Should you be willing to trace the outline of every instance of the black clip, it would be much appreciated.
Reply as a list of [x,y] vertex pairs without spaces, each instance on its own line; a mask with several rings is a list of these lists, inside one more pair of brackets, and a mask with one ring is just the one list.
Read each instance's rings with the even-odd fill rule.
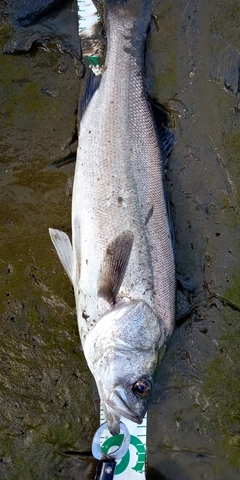
[[94,480],[113,480],[114,476],[115,469],[116,465],[116,461],[113,459],[106,460],[108,459],[104,460],[100,460],[98,461],[98,465],[96,475],[94,478]]

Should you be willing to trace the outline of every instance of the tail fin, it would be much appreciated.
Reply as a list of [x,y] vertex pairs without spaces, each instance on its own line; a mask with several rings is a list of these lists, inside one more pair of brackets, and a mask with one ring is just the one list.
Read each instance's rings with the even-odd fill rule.
[[123,5],[121,4],[126,4],[130,1],[128,0],[106,0],[107,3],[112,4],[118,4]]
[[148,20],[148,24],[149,22],[149,14],[151,17],[152,7],[152,0],[105,0],[106,6],[108,11],[115,11],[118,9],[123,13],[126,9],[128,12],[127,16],[134,18],[138,19],[137,18],[141,19],[142,16],[147,16]]

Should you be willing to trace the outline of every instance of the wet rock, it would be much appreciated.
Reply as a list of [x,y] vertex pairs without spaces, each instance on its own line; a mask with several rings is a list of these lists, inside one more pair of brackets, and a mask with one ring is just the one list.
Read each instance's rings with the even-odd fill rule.
[[[69,155],[71,146],[69,142],[76,128],[78,100],[82,87],[77,76],[74,61],[69,54],[61,52],[53,44],[51,49],[33,51],[22,56],[0,56],[1,95],[1,139],[0,171],[1,175],[1,266],[0,270],[2,307],[1,311],[0,374],[1,388],[0,402],[1,410],[0,435],[0,479],[28,478],[33,479],[66,478],[66,469],[71,479],[71,462],[60,453],[69,448],[89,450],[97,419],[92,399],[91,377],[82,354],[76,322],[73,296],[71,286],[58,265],[48,235],[48,225],[62,226],[67,232],[70,227],[70,213],[71,205],[65,194],[64,188],[73,171],[67,167],[59,171],[47,171],[47,164],[60,156]],[[13,32],[5,20],[1,25],[1,46],[5,45]],[[46,90],[58,93],[54,95],[45,94]],[[59,75],[60,65],[66,66]],[[83,411],[85,420],[80,417]]]
[[[59,0],[40,0],[33,2],[26,0],[17,1],[13,0],[7,0],[8,8],[4,10],[8,15],[8,20],[15,31],[3,48],[4,54],[10,54],[18,52],[27,51],[31,49],[33,45],[41,45],[46,48],[47,42],[54,42],[59,48],[69,53],[77,58],[80,63],[81,56],[78,29],[77,0],[60,2]],[[81,73],[83,73],[83,68],[81,65]]]
[[228,41],[219,34],[212,34],[212,51],[211,68],[210,77],[212,77],[213,81],[221,83],[223,88],[228,92],[232,93],[233,95],[237,95],[239,91],[239,77],[240,55],[234,46],[227,42]]
[[35,0],[34,3],[30,0],[21,0],[17,2],[14,0],[7,0],[8,6],[9,4],[11,14],[14,15],[16,21],[24,26],[28,25],[37,21],[48,14],[53,13],[60,9],[64,6],[64,0]]
[[[193,280],[197,289],[189,297],[189,305],[194,307],[190,316],[176,330],[164,363],[160,368],[152,409],[149,414],[149,428],[156,433],[149,437],[148,457],[151,465],[155,465],[159,471],[169,479],[239,478],[239,453],[237,447],[236,418],[239,414],[237,372],[239,363],[234,354],[240,348],[236,330],[239,320],[239,252],[238,245],[240,218],[238,153],[240,120],[234,108],[238,93],[239,71],[239,37],[233,33],[233,26],[239,13],[235,11],[236,3],[231,1],[226,9],[223,2],[205,3],[183,1],[178,2],[156,2],[154,11],[158,18],[158,31],[153,31],[149,38],[147,73],[149,93],[167,105],[174,100],[185,106],[186,115],[178,115],[177,142],[168,163],[168,182],[175,228],[177,269],[180,274]],[[223,393],[225,381],[228,394]]]

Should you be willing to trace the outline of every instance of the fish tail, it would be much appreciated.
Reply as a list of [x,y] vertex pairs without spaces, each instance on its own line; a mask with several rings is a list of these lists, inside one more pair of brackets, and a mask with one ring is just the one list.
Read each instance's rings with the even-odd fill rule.
[[117,5],[119,6],[124,5],[128,6],[150,5],[152,4],[152,0],[105,0],[107,5]]
[[151,17],[152,9],[152,0],[104,0],[107,8],[107,15],[111,12],[120,16],[124,15],[125,19],[130,18],[134,19],[141,23],[145,21],[146,17],[149,24],[149,14]]
[[109,4],[117,4],[121,5],[129,3],[129,0],[106,0],[106,3]]

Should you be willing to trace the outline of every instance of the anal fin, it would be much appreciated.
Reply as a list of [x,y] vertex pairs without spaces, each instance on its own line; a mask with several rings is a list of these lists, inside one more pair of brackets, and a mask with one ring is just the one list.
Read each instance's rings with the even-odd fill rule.
[[117,237],[108,245],[101,267],[98,282],[98,296],[103,298],[107,300],[111,304],[115,302],[117,294],[122,283],[126,270],[129,260],[133,243],[134,235],[129,231],[125,231]]
[[72,273],[73,255],[72,246],[69,238],[67,234],[59,230],[49,228],[49,233],[53,244],[55,248],[59,258],[71,282],[72,282]]

